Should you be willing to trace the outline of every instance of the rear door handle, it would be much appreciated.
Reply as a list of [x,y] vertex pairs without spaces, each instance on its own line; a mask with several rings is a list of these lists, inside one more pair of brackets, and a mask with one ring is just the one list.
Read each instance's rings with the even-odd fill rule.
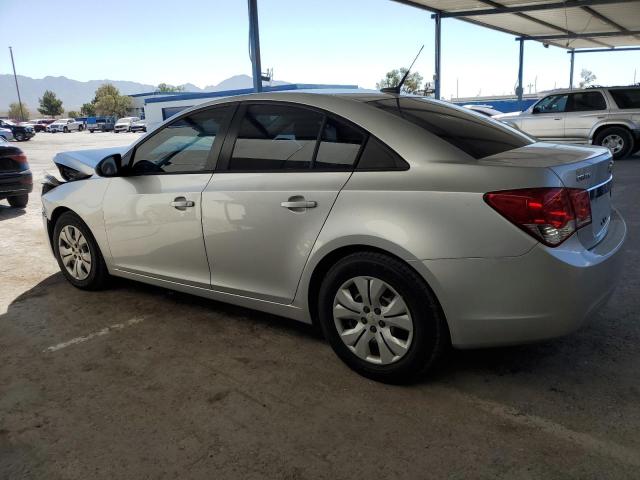
[[300,201],[289,201],[281,202],[281,207],[291,209],[297,209],[314,208],[318,205],[316,201],[309,201],[304,200]]
[[177,209],[182,210],[186,209],[188,207],[194,207],[196,202],[188,200],[187,201],[185,197],[177,197],[169,204],[173,207]]

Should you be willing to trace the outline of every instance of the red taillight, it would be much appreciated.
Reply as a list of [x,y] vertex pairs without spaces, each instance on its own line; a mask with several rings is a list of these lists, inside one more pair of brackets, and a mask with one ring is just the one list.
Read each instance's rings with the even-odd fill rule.
[[585,190],[564,188],[530,188],[514,190],[493,192],[484,195],[485,201],[499,213],[546,245],[554,247],[560,244],[580,228],[591,222],[591,214],[589,193]]
[[21,165],[28,165],[28,163],[26,155],[22,153],[18,154],[12,155],[7,156],[15,162]]

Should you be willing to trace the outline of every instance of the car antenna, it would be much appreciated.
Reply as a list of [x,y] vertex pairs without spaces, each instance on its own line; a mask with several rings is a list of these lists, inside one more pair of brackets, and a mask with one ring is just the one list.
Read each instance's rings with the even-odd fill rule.
[[381,92],[385,93],[389,93],[400,94],[401,88],[405,82],[412,68],[422,51],[424,47],[423,44],[418,53],[400,81],[396,86],[383,88],[382,87]]

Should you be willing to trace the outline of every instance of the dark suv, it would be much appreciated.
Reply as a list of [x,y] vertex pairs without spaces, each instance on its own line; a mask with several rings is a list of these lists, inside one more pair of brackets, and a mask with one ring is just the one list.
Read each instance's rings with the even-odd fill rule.
[[31,139],[35,134],[35,129],[31,126],[26,126],[18,125],[10,120],[6,120],[0,119],[0,128],[6,128],[11,130],[14,137],[16,141],[25,141]]

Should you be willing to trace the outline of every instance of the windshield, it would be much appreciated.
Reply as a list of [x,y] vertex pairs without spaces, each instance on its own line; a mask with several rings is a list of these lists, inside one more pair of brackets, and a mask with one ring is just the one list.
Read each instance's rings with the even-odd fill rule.
[[367,102],[372,106],[393,114],[423,129],[456,147],[473,157],[479,159],[525,146],[534,143],[532,139],[514,129],[493,120],[474,114],[440,101],[430,101],[417,97],[400,97]]

